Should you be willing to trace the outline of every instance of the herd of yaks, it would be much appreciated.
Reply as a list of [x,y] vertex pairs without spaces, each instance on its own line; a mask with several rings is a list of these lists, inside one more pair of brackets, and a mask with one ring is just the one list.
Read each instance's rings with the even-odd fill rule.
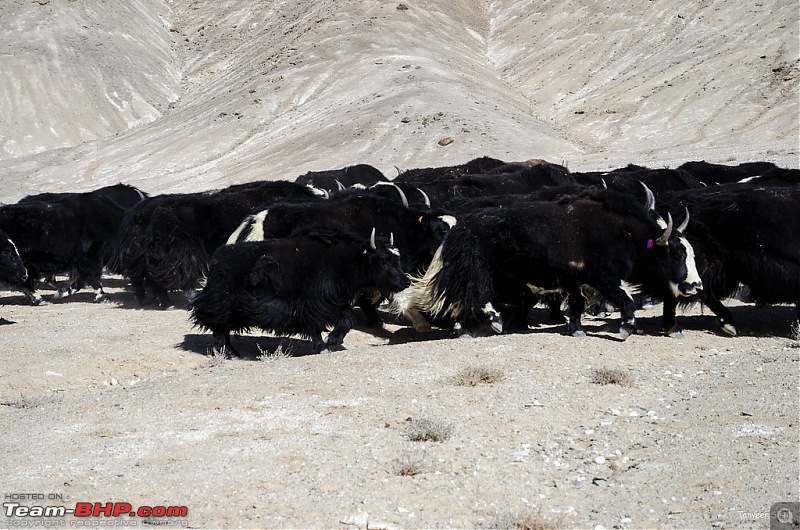
[[302,175],[294,180],[255,181],[206,192],[152,195],[122,183],[83,193],[41,193],[0,207],[0,287],[22,291],[33,304],[47,303],[36,292],[37,284],[67,274],[68,282],[52,298],[60,300],[89,285],[99,302],[107,299],[101,283],[104,272],[124,275],[140,303],[171,307],[170,292],[183,291],[194,323],[213,333],[213,349],[236,356],[231,334],[257,328],[280,335],[298,334],[310,339],[313,353],[341,344],[356,321],[355,306],[362,310],[368,326],[383,327],[379,306],[404,317],[420,332],[435,326],[454,328],[458,334],[525,330],[530,309],[545,303],[554,322],[563,322],[562,305],[569,307],[568,334],[584,336],[580,318],[587,305],[601,300],[621,311],[620,337],[626,338],[636,330],[635,309],[643,296],[663,301],[663,332],[680,336],[676,307],[701,302],[718,316],[723,332],[736,336],[736,322],[721,301],[736,295],[756,304],[795,304],[800,317],[800,171],[761,161],[734,165],[688,162],[675,169],[653,169],[632,165],[612,171],[577,173],[539,159],[514,164],[483,156],[461,165],[408,170],[389,181],[377,168],[363,164]]

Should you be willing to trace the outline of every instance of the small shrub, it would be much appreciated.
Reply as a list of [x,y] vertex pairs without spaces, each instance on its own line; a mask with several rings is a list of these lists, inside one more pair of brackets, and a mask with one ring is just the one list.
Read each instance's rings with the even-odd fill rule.
[[216,367],[222,365],[227,359],[227,354],[224,347],[219,350],[215,349],[211,349],[208,351],[209,361],[209,367]]
[[450,424],[425,418],[411,420],[406,430],[406,434],[411,441],[423,441],[444,442],[452,435],[453,429],[452,423]]
[[294,352],[294,348],[290,346],[285,349],[283,348],[283,344],[279,344],[275,351],[271,352],[262,348],[261,346],[257,344],[258,349],[260,353],[257,357],[257,360],[262,361],[274,361],[288,358],[293,356]]
[[555,530],[563,525],[558,521],[550,517],[542,515],[541,511],[535,508],[531,508],[521,512],[508,514],[499,518],[492,526],[492,528],[516,530]]
[[411,454],[407,454],[393,462],[393,473],[398,476],[415,476],[424,473],[424,456],[418,456]]
[[455,384],[462,386],[469,386],[473,387],[482,384],[492,384],[502,381],[505,377],[501,371],[493,368],[485,367],[476,366],[472,367],[468,367],[462,370],[455,375],[454,380]]
[[41,405],[42,401],[41,399],[31,398],[23,396],[18,399],[4,400],[0,401],[0,406],[5,406],[18,409],[26,409],[35,408]]
[[630,386],[631,380],[629,376],[625,371],[613,369],[602,368],[592,370],[591,382],[596,384],[603,385],[615,384],[622,386]]

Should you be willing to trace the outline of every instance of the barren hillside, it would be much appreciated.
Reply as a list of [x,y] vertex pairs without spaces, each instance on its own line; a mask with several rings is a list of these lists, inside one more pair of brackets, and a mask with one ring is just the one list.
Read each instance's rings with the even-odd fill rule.
[[[722,0],[692,4],[672,1],[599,3],[568,0],[536,3],[516,0],[396,3],[360,1],[278,2],[204,2],[144,0],[103,2],[10,0],[1,6],[0,176],[4,179],[3,201],[32,190],[88,188],[125,180],[152,192],[209,188],[259,178],[293,178],[302,172],[370,162],[391,176],[400,168],[458,163],[482,154],[510,160],[545,158],[579,169],[600,169],[630,162],[657,165],[678,165],[688,156],[722,163],[761,159],[798,166],[798,11],[795,3],[783,1],[751,4]],[[443,148],[437,142],[448,135],[456,141]]]

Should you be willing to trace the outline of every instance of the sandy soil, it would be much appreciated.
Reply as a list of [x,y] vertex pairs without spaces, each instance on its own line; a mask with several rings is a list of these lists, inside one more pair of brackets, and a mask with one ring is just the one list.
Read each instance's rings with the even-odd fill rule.
[[[618,319],[587,318],[589,338],[576,340],[545,322],[545,311],[533,310],[528,333],[462,340],[441,331],[422,336],[398,321],[381,337],[359,327],[346,337],[344,351],[309,356],[305,342],[252,335],[238,339],[249,359],[223,361],[206,356],[209,337],[192,327],[184,310],[139,309],[121,277],[106,280],[111,304],[94,304],[88,292],[42,307],[30,307],[19,293],[0,292],[0,345],[0,399],[2,494],[61,495],[43,504],[127,502],[138,505],[187,506],[188,516],[167,522],[195,527],[350,528],[508,527],[538,521],[566,527],[769,527],[763,516],[774,502],[800,500],[799,343],[791,337],[794,307],[757,308],[732,301],[742,336],[720,335],[714,317],[698,307],[681,317],[685,339],[658,336],[660,307],[639,313],[643,333],[620,343],[614,335]],[[156,0],[8,0],[0,4],[0,202],[10,202],[37,191],[84,190],[123,180],[153,193],[205,189],[262,178],[292,178],[304,172],[370,162],[391,176],[400,168],[459,163],[483,154],[510,160],[544,158],[578,170],[611,168],[631,162],[662,167],[698,158],[727,164],[761,159],[799,168],[798,11],[794,2],[615,2],[613,9],[600,3],[559,0],[535,5],[522,0],[402,2],[342,1],[288,2]],[[426,418],[451,435],[444,441],[411,441],[408,430]],[[466,370],[485,374],[490,381],[465,386]],[[105,523],[154,523],[159,521],[124,518]],[[604,369],[618,382],[598,384]],[[3,517],[10,526],[32,518]],[[280,347],[293,355],[268,355]]]

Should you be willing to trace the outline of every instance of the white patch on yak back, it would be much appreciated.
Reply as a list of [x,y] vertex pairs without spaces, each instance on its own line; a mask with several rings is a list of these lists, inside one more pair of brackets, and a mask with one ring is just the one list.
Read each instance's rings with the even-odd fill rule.
[[[232,245],[240,241],[264,241],[264,236],[263,223],[268,213],[267,209],[254,215],[248,215],[226,241],[226,245]],[[242,234],[246,232],[246,236],[242,239]]]
[[264,229],[263,224],[269,210],[265,210],[258,213],[253,216],[250,231],[245,238],[245,241],[254,242],[264,241]]
[[247,216],[230,236],[226,242],[226,245],[232,245],[236,243],[244,230],[251,224],[252,220],[252,216]]
[[451,229],[455,226],[457,221],[455,217],[450,215],[443,215],[438,217],[440,219],[447,224]]

